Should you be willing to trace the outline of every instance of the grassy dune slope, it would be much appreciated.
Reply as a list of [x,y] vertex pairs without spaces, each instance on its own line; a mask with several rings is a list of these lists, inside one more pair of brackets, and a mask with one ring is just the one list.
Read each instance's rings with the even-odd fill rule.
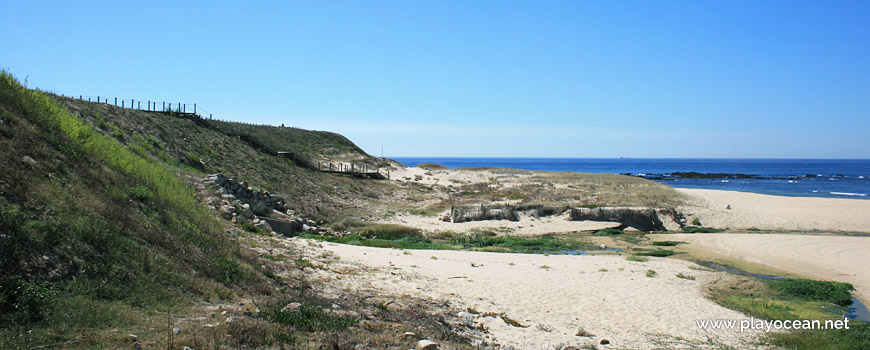
[[[140,322],[151,310],[178,307],[191,301],[231,295],[239,286],[253,287],[263,284],[265,279],[253,263],[255,258],[238,249],[238,243],[228,237],[222,223],[197,202],[193,190],[176,176],[174,170],[158,161],[145,157],[94,130],[90,125],[79,120],[44,93],[25,89],[9,74],[4,71],[0,78],[0,160],[5,165],[0,185],[0,318],[3,327],[0,331],[0,348],[17,344],[49,343],[54,339],[66,339],[85,330],[120,326]],[[35,324],[51,327],[52,332],[18,333]]]

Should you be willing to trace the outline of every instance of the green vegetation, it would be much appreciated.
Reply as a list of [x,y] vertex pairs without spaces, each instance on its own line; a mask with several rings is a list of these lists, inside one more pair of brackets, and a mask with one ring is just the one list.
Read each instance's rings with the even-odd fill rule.
[[350,317],[345,317],[336,315],[328,311],[324,311],[319,307],[301,303],[299,307],[292,309],[285,309],[279,305],[269,307],[259,313],[258,317],[280,324],[291,326],[299,330],[308,331],[341,330],[358,324],[360,320]]
[[636,253],[636,255],[643,256],[664,257],[671,256],[676,254],[677,253],[671,250],[654,250],[652,251],[642,252]]
[[623,234],[624,232],[625,231],[619,229],[613,228],[607,228],[609,229],[604,229],[596,231],[595,234],[597,236],[607,236]]
[[430,163],[419,163],[416,167],[428,170],[444,170],[449,169],[445,166],[440,164]]
[[[376,247],[403,249],[460,250],[473,250],[495,252],[524,253],[539,253],[581,250],[594,250],[599,248],[591,244],[574,239],[566,239],[547,236],[531,238],[521,238],[505,236],[496,237],[481,233],[464,236],[456,236],[448,239],[434,240],[421,236],[419,231],[398,229],[388,234],[378,235],[377,233],[366,236],[355,234],[342,237],[325,236],[310,234],[302,236],[305,238],[336,243]],[[397,225],[386,225],[392,227]]]
[[693,217],[692,220],[692,226],[702,226],[701,222],[697,217]]
[[639,262],[645,262],[649,261],[649,258],[645,256],[631,255],[630,255],[626,257],[626,260],[630,261]]
[[[177,171],[150,157],[143,157],[74,116],[47,94],[22,87],[11,74],[0,73],[0,160],[5,164],[0,195],[0,318],[0,348],[29,347],[76,334],[90,333],[103,328],[142,322],[155,310],[179,308],[193,300],[209,299],[220,300],[240,285],[257,286],[266,280],[253,266],[254,258],[240,253],[236,242],[227,238],[220,224],[208,210],[197,202],[193,189],[176,176]],[[37,161],[21,167],[23,154]],[[109,130],[118,130],[112,123],[104,122]],[[93,347],[93,337],[81,345]],[[27,331],[28,337],[19,337],[21,331]]]
[[683,231],[687,233],[716,233],[726,231],[723,229],[718,229],[709,227],[693,226],[687,226],[682,228]]
[[655,241],[651,243],[653,244],[651,245],[658,246],[676,246],[682,244],[686,244],[686,242],[676,241]]
[[852,301],[850,293],[854,288],[851,284],[845,283],[825,281],[819,281],[803,279],[781,279],[765,281],[772,289],[785,295],[807,301],[816,301],[827,302],[844,306],[850,305]]
[[351,154],[359,159],[374,162],[374,158],[368,155],[352,142],[340,134],[324,131],[314,131],[291,127],[280,127],[265,125],[259,125],[213,120],[205,121],[212,127],[228,135],[235,136],[274,152],[281,151],[295,151],[305,156]]
[[654,270],[650,269],[645,272],[646,277],[651,277],[649,278],[655,277],[657,276],[657,272]]
[[696,279],[694,276],[688,275],[682,273],[678,273],[677,275],[676,273],[676,277],[683,279],[691,280],[695,280]]
[[522,238],[506,236],[493,237],[477,234],[473,235],[456,237],[451,240],[451,244],[460,246],[467,249],[487,251],[504,252],[533,253],[542,253],[546,252],[557,253],[561,251],[586,250],[597,249],[594,245],[583,242],[575,239],[559,238],[548,236],[529,238]]
[[[712,299],[724,307],[742,312],[756,318],[768,320],[819,320],[823,323],[827,320],[842,320],[842,316],[837,315],[844,310],[831,309],[831,302],[844,301],[842,293],[848,294],[851,286],[842,283],[805,280],[773,280],[752,278],[739,276],[718,280],[709,291]],[[833,349],[841,350],[870,348],[870,325],[857,321],[849,321],[850,329],[796,330],[785,332],[774,332],[767,334],[766,342],[779,348],[800,350]]]

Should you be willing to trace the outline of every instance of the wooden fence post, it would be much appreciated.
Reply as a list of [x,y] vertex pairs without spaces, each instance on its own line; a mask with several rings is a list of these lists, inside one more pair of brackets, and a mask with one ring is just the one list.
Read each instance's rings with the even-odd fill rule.
[[116,96],[115,98],[114,105],[117,106],[117,105],[118,100]]
[[194,109],[193,113],[196,114],[196,103],[194,103]]
[[97,96],[97,102],[100,103],[100,96]]
[[163,103],[163,111],[165,112],[166,111],[165,100]]
[[124,108],[124,102],[126,101],[123,100],[121,101],[122,105],[121,103],[122,108]]

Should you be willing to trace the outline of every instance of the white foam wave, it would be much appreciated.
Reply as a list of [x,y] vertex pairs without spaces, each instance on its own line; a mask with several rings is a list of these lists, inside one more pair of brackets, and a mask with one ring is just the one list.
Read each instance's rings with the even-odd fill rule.
[[853,193],[841,192],[828,192],[831,194],[835,195],[854,196],[860,196],[865,197],[863,196],[868,196],[868,194]]

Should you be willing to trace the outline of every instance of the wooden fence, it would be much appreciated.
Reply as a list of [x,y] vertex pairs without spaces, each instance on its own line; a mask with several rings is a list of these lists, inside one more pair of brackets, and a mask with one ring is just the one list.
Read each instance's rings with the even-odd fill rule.
[[[210,122],[213,118],[212,113],[207,120],[197,113],[197,103],[191,104],[191,112],[187,112],[187,103],[178,102],[174,104],[161,101],[109,98],[100,96],[87,96],[79,95],[77,99],[84,101],[108,104],[123,108],[168,114],[191,119],[199,125],[207,127],[229,136],[238,137],[253,147],[273,155],[286,157],[292,159],[295,164],[317,171],[336,174],[344,174],[359,178],[382,179],[389,179],[389,167],[383,173],[379,167],[364,163],[331,162],[318,160],[294,150],[280,150],[270,147],[257,139],[241,132],[233,132],[220,127]],[[223,122],[238,123],[233,121],[219,120]],[[144,109],[141,102],[145,102]],[[247,123],[242,124],[254,125]]]

